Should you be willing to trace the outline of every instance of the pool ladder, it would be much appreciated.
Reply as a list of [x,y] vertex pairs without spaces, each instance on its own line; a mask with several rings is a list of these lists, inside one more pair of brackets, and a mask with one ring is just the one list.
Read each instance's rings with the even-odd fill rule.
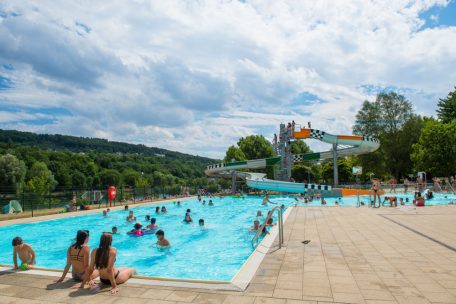
[[273,216],[274,212],[277,211],[278,213],[278,219],[279,239],[279,250],[282,246],[283,242],[283,215],[282,208],[279,206],[272,208],[268,213],[268,215],[263,223],[257,231],[255,235],[252,239],[252,245],[255,249],[259,244],[258,240],[269,219]]

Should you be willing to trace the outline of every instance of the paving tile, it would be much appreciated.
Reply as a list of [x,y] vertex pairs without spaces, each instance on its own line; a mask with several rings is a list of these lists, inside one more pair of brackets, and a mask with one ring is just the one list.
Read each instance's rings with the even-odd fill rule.
[[198,293],[189,291],[173,291],[170,295],[165,298],[165,299],[169,301],[184,302],[191,302],[197,297]]
[[157,299],[164,299],[172,293],[173,293],[173,290],[155,289],[149,289],[147,290],[139,296],[140,298]]
[[286,304],[286,300],[284,299],[279,299],[267,297],[256,297],[254,304]]
[[243,296],[232,295],[228,295],[223,303],[224,304],[253,304],[255,300],[255,297]]
[[335,302],[350,303],[365,303],[365,302],[362,296],[358,293],[345,293],[333,292],[333,297]]
[[275,291],[274,289],[273,297],[277,298],[296,299],[302,299],[302,292],[301,290],[297,290],[281,289],[276,288]]
[[448,292],[422,292],[422,293],[430,302],[447,303],[456,303],[456,297],[450,293]]
[[367,300],[388,300],[392,301],[394,300],[394,296],[387,290],[361,290],[361,293],[364,299]]
[[193,301],[192,303],[205,304],[223,304],[227,297],[227,295],[216,294],[204,293],[200,293]]

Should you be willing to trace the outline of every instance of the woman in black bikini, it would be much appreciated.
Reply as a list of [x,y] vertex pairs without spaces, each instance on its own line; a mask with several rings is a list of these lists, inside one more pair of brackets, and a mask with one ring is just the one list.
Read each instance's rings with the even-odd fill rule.
[[[64,270],[62,276],[54,282],[62,282],[66,276],[70,268],[72,268],[72,277],[74,281],[80,282],[84,280],[88,272],[89,266],[90,248],[87,244],[89,240],[89,231],[85,230],[78,230],[76,238],[76,242],[69,247],[67,251],[67,263]],[[91,280],[98,276],[98,271],[94,271],[91,276]]]
[[[136,273],[136,269],[132,268],[115,268],[114,264],[116,260],[117,251],[116,248],[111,247],[112,241],[112,235],[106,232],[102,234],[100,241],[99,248],[93,249],[91,256],[91,262],[89,270],[90,275],[98,269],[100,280],[103,284],[111,285],[111,293],[114,294],[118,292],[118,288],[117,285],[124,283]],[[81,284],[82,289],[87,281],[87,277]],[[93,285],[93,281],[88,284]]]

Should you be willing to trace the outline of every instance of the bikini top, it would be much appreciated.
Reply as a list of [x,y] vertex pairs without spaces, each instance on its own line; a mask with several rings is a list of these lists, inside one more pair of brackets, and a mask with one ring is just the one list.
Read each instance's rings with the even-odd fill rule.
[[71,254],[71,248],[75,248],[73,247],[71,247],[70,250],[70,255],[69,253],[70,259],[70,260],[74,261],[78,261],[83,262],[84,260],[84,255],[80,256],[80,253],[83,248],[81,247],[78,252],[77,254]]

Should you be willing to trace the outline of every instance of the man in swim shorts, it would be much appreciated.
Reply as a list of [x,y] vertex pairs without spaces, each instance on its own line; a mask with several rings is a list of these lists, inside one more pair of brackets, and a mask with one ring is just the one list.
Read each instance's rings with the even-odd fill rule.
[[12,246],[14,247],[13,254],[14,269],[19,269],[19,267],[17,261],[17,257],[18,255],[21,261],[21,267],[22,265],[26,265],[27,269],[31,269],[33,267],[31,266],[35,264],[35,258],[36,256],[34,251],[32,247],[28,244],[23,242],[22,238],[20,237],[15,237],[12,241]]

